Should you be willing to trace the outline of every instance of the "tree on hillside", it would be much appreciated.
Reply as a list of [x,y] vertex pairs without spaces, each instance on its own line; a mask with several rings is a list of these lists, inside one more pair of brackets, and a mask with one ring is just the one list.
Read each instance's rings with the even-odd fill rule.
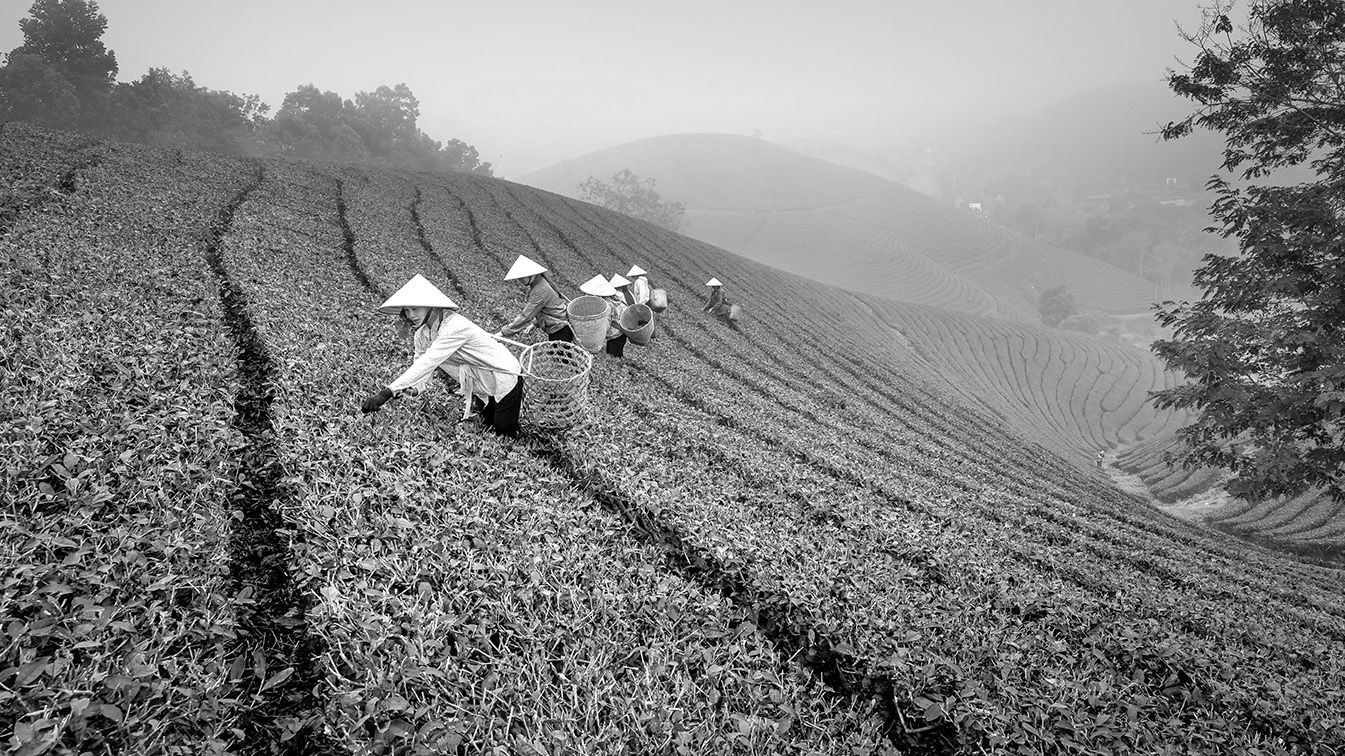
[[451,139],[438,149],[442,165],[450,170],[488,176],[493,175],[491,162],[481,162],[477,148],[458,139]]
[[1078,314],[1078,307],[1073,297],[1064,285],[1060,285],[1043,290],[1038,303],[1038,309],[1042,322],[1049,327],[1057,327],[1065,320]]
[[0,121],[16,120],[53,128],[70,128],[80,120],[82,113],[81,100],[73,85],[36,55],[10,53],[5,66],[0,67]]
[[418,129],[419,102],[406,83],[358,93],[353,101],[310,84],[288,93],[274,120],[264,117],[268,108],[257,96],[200,88],[186,71],[176,75],[165,68],[153,68],[134,83],[116,83],[117,57],[100,41],[108,22],[93,0],[35,0],[28,17],[19,21],[25,42],[9,53],[0,69],[0,121],[20,120],[52,128],[78,130],[100,136],[166,146],[245,154],[266,153],[335,161],[373,162],[405,168],[470,172],[491,176],[491,164],[482,162],[475,148],[456,139],[441,144]]
[[68,126],[87,123],[100,113],[113,86],[118,68],[115,54],[106,48],[101,39],[108,22],[93,0],[36,0],[30,8],[30,16],[19,21],[25,42],[8,54],[5,66],[0,71],[0,118],[26,120],[53,126]]
[[334,92],[319,90],[314,84],[306,84],[287,94],[268,129],[267,140],[274,150],[285,154],[308,159],[364,161],[371,158],[363,137],[352,125],[359,122],[355,104]]
[[218,152],[247,153],[255,150],[255,133],[264,124],[267,105],[256,95],[241,96],[227,91],[217,91],[197,86],[188,71],[177,75],[164,68],[153,68],[136,82],[119,84],[114,92],[111,122],[105,130],[113,136],[159,146],[212,150]]
[[363,134],[367,148],[374,157],[385,159],[393,158],[398,152],[414,153],[418,134],[417,121],[419,114],[419,101],[405,83],[399,83],[395,87],[381,86],[372,92],[357,92],[355,99],[355,111],[358,117],[354,127]]
[[491,175],[491,164],[481,162],[475,148],[458,140],[443,144],[418,129],[419,102],[407,84],[399,83],[393,87],[381,86],[371,92],[359,92],[352,102],[333,92],[320,90],[312,84],[304,85],[289,93],[266,130],[264,142],[271,151],[303,158],[355,162],[375,162],[404,168],[433,169]]
[[629,169],[623,169],[613,175],[610,184],[591,176],[579,186],[582,199],[612,210],[645,220],[675,231],[680,227],[685,211],[684,205],[679,202],[664,202],[654,187],[655,179],[643,179]]
[[[1223,172],[1208,181],[1216,197],[1210,210],[1223,236],[1237,241],[1237,255],[1206,255],[1193,280],[1205,293],[1197,302],[1165,303],[1158,308],[1158,322],[1173,329],[1173,338],[1155,342],[1154,350],[1186,381],[1154,395],[1157,406],[1197,411],[1197,421],[1180,432],[1187,448],[1178,458],[1187,466],[1215,465],[1233,472],[1230,492],[1254,499],[1293,494],[1320,485],[1336,500],[1345,500],[1345,327],[1345,97],[1345,5],[1336,0],[1253,0],[1246,26],[1235,28],[1227,4],[1208,8],[1201,29],[1183,36],[1196,47],[1195,58],[1186,70],[1168,72],[1169,88],[1197,104],[1191,116],[1163,127],[1163,137],[1175,140],[1201,127],[1224,135]],[[1277,170],[1307,167],[1312,177],[1300,183],[1285,182]]]

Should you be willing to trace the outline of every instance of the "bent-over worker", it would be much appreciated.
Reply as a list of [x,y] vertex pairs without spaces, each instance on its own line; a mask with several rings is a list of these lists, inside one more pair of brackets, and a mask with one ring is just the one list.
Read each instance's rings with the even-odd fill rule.
[[621,300],[624,305],[629,306],[635,304],[634,297],[630,287],[632,282],[617,273],[610,278],[610,283],[617,292],[617,295]]
[[[630,288],[631,282],[618,273],[613,275],[611,282],[612,286],[619,292],[622,305],[622,313],[624,313],[625,307],[633,306],[633,298],[630,292]],[[648,338],[651,340],[658,336],[656,332],[651,331]]]
[[606,333],[605,351],[608,355],[619,358],[624,357],[624,347],[628,338],[619,326],[621,316],[626,306],[615,287],[601,275],[597,275],[580,286],[580,290],[586,294],[601,298],[608,304],[609,323]]
[[[458,379],[467,405],[478,408],[480,420],[500,435],[512,438],[517,437],[524,386],[519,362],[508,349],[482,328],[458,312],[458,306],[429,281],[417,274],[378,308],[381,313],[401,315],[414,329],[415,361],[403,374],[366,400],[361,407],[364,413],[376,412],[387,401],[405,394],[415,395],[425,388],[436,369]],[[464,419],[470,415],[464,406]]]
[[710,293],[706,304],[703,308],[703,312],[708,312],[725,321],[732,329],[736,330],[736,322],[731,318],[732,304],[723,292],[723,285],[718,279],[712,277],[705,285],[710,288]]
[[629,290],[630,298],[630,304],[649,304],[651,296],[651,287],[647,277],[647,272],[638,265],[633,265],[627,275],[632,280]]
[[520,254],[505,276],[504,281],[518,280],[529,289],[523,309],[514,320],[500,329],[499,335],[513,337],[519,334],[531,323],[543,331],[551,341],[573,341],[574,336],[569,323],[566,308],[567,303],[550,280],[545,267]]

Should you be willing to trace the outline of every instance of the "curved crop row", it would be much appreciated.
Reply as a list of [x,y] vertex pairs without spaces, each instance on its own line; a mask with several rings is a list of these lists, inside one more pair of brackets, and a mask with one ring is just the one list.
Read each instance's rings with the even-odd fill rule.
[[[286,573],[304,599],[291,618],[313,639],[309,669],[256,668],[212,688],[233,695],[196,727],[227,721],[299,678],[316,709],[249,742],[279,749],[304,723],[359,752],[848,752],[952,753],[961,751],[1322,753],[1345,746],[1345,612],[1337,572],[1309,566],[1173,520],[1008,429],[1004,420],[927,376],[934,343],[897,342],[886,325],[862,319],[867,304],[615,214],[490,178],[401,174],[275,162],[252,192],[246,164],[220,167],[234,182],[200,218],[201,243],[167,246],[195,256],[196,287],[215,300],[201,248],[218,252],[217,269],[269,366],[262,381],[235,371],[224,310],[207,317],[229,385],[218,407],[232,462],[250,436],[228,430],[230,396],[262,385],[269,392],[270,458],[281,472],[269,501],[284,519]],[[593,372],[594,421],[571,431],[508,442],[456,419],[462,400],[443,388],[394,402],[369,419],[355,415],[359,401],[409,363],[391,318],[373,312],[380,299],[416,272],[440,284],[475,322],[492,329],[517,311],[519,288],[500,279],[519,252],[546,263],[564,289],[639,262],[672,297],[650,347],[629,346],[622,361],[599,355]],[[1039,394],[1088,423],[1102,423],[1102,408],[1126,406],[1098,374],[1145,375],[1118,354],[988,338],[937,319],[956,351],[986,360],[985,386],[1028,374],[1027,359],[1058,365],[1060,389]],[[750,314],[736,331],[698,311],[708,275],[728,278]],[[188,181],[156,153],[145,161],[167,183]],[[1331,538],[1329,520],[1305,530],[1277,521],[1277,532]],[[195,493],[228,501],[233,472]],[[244,635],[217,648],[231,666]],[[1037,394],[1004,392],[1003,404]]]
[[[594,257],[594,249],[587,253],[581,253],[576,250],[575,251],[579,256],[582,267],[587,269],[607,267],[602,261]],[[763,395],[760,391],[754,389],[750,394],[742,394],[731,391],[726,395],[734,400],[742,400],[746,397],[754,397]],[[760,418],[768,415],[772,411],[767,408],[760,410],[755,410],[749,413],[750,417],[755,418]],[[520,218],[526,218],[522,209],[511,214],[511,220],[517,220]],[[812,432],[815,437],[816,434],[816,426],[810,426],[807,430]],[[722,370],[723,365],[717,365],[715,370]],[[535,238],[539,235],[537,231],[531,232]],[[704,359],[704,352],[702,352],[698,359]],[[542,222],[538,222],[539,227],[547,225]],[[1112,556],[1104,553],[1098,556]],[[691,365],[697,360],[693,359]],[[792,411],[799,409],[796,407]],[[676,336],[673,340],[677,341]],[[686,370],[685,366],[681,369]],[[680,331],[679,327],[677,330]],[[800,430],[803,431],[802,427]]]
[[[326,723],[345,740],[373,747],[403,743],[423,752],[502,745],[521,750],[611,751],[720,741],[761,750],[877,748],[863,709],[818,695],[807,676],[791,670],[733,604],[660,567],[668,557],[654,544],[642,544],[541,460],[511,452],[504,442],[453,422],[454,397],[435,394],[390,406],[376,428],[342,415],[366,391],[404,365],[408,356],[390,343],[391,319],[369,313],[377,303],[345,263],[344,238],[322,228],[340,196],[356,263],[382,295],[404,279],[396,264],[444,281],[450,271],[464,282],[466,303],[474,300],[472,273],[442,269],[432,221],[425,223],[427,247],[405,237],[404,185],[279,173],[264,189],[270,196],[241,208],[227,258],[254,298],[258,326],[281,363],[320,344],[327,359],[297,361],[281,376],[287,463],[303,491],[288,513],[304,534],[301,568],[315,597],[314,620],[329,650],[324,663],[335,694]],[[308,206],[314,243],[286,237],[286,208]]]
[[[240,618],[249,608],[231,576],[232,522],[225,502],[238,466],[231,420],[238,378],[228,332],[202,252],[220,213],[249,180],[243,167],[207,156],[189,156],[177,164],[153,149],[102,145],[99,161],[85,163],[58,196],[21,219],[22,232],[0,238],[5,307],[0,308],[0,403],[4,429],[0,437],[1,554],[0,624],[4,629],[0,708],[7,751],[164,752],[173,747],[205,752],[227,748],[261,683],[240,651]],[[0,137],[0,152],[69,176],[70,139],[9,124]]]

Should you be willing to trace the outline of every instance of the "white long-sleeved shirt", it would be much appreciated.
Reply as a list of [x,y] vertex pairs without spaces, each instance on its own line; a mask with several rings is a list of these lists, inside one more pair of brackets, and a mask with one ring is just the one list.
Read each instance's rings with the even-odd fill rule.
[[635,278],[630,287],[633,299],[635,304],[648,304],[651,297],[651,288],[646,276],[640,275]]
[[447,312],[435,326],[433,315],[416,333],[416,359],[408,369],[387,387],[396,395],[411,388],[422,389],[437,368],[459,379],[466,396],[475,395],[483,401],[490,399],[501,400],[516,387],[521,368],[519,362],[508,349],[483,329],[459,313]]

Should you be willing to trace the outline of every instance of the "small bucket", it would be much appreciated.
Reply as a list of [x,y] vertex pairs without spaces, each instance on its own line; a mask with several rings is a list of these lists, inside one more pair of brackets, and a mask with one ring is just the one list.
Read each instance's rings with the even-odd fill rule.
[[636,304],[626,308],[620,317],[618,325],[621,331],[625,333],[631,343],[641,346],[647,345],[652,337],[654,325],[654,315],[651,307],[641,304]]
[[727,316],[730,321],[736,322],[740,319],[742,311],[741,307],[736,304],[731,305]]
[[609,323],[609,304],[601,298],[593,296],[582,296],[570,301],[567,307],[570,325],[575,337],[576,343],[590,352],[597,353],[604,349]]
[[652,289],[648,305],[651,310],[656,313],[662,313],[667,307],[667,292],[663,289]]

